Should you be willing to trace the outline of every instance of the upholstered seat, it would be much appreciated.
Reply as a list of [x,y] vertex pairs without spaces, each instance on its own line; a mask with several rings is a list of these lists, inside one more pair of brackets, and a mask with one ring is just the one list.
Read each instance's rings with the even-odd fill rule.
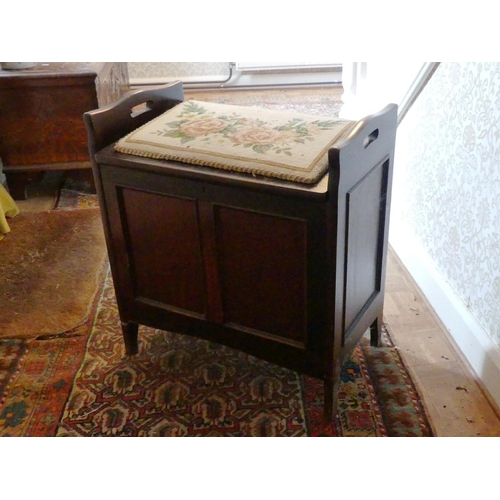
[[356,122],[328,117],[322,117],[290,112],[283,112],[252,107],[228,105],[190,100],[181,103],[129,134],[118,142],[115,148],[119,152],[151,158],[173,160],[194,164],[305,183],[316,183],[328,169],[328,150],[351,132]]

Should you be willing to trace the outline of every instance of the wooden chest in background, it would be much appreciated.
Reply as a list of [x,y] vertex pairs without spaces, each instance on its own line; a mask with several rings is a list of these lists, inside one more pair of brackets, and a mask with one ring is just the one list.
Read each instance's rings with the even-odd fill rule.
[[37,63],[33,68],[22,70],[0,70],[0,157],[3,163],[9,189],[14,199],[24,199],[26,185],[46,171],[55,170],[87,169],[91,180],[91,169],[88,152],[87,135],[83,120],[83,113],[103,106],[117,99],[129,89],[127,63],[77,63],[63,62],[61,63]]

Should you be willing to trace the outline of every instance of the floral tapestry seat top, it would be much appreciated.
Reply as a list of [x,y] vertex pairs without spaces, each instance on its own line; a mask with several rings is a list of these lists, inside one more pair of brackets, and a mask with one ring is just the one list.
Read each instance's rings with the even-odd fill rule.
[[231,170],[309,184],[317,182],[328,168],[328,149],[348,135],[357,122],[342,119],[271,110],[254,107],[239,106],[189,100],[181,103],[119,140],[114,149],[123,153],[153,158],[172,160],[222,169]]

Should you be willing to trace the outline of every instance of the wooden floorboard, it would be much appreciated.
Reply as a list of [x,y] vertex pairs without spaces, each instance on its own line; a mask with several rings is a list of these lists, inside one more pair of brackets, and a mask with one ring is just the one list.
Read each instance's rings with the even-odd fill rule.
[[460,351],[391,247],[389,254],[387,271],[384,321],[423,399],[427,412],[437,436],[448,437],[500,436],[500,412],[494,403],[490,400]]

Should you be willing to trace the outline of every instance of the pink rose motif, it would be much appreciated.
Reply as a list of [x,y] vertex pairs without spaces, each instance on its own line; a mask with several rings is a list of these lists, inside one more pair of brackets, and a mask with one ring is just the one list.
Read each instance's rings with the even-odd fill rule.
[[179,131],[183,133],[188,136],[193,137],[205,135],[210,133],[214,133],[218,132],[222,130],[227,126],[226,122],[217,118],[208,117],[204,118],[191,120],[183,124],[179,127]]
[[262,145],[274,143],[280,134],[279,132],[271,129],[263,128],[244,128],[238,131],[231,136],[231,141],[235,143],[242,144]]
[[321,134],[322,129],[315,124],[311,123],[307,125],[307,130],[309,134],[309,135],[314,136],[319,134],[320,132]]
[[293,130],[286,130],[280,132],[279,139],[275,142],[278,142],[282,144],[287,144],[292,142],[296,142],[300,137],[298,133]]

